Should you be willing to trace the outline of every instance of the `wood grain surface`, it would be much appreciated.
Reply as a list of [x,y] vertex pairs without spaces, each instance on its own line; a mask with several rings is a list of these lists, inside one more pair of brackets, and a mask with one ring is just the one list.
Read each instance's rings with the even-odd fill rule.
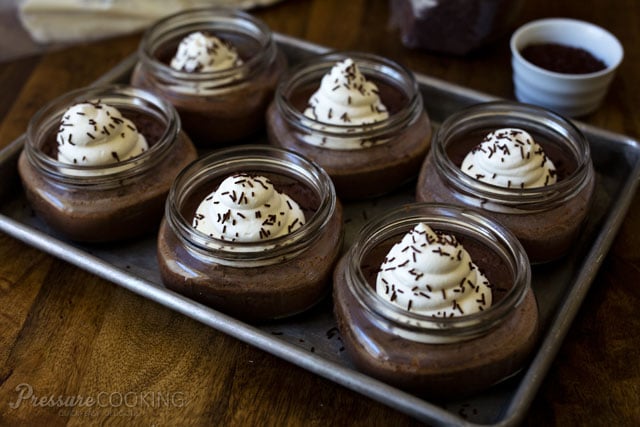
[[[292,365],[30,247],[0,233],[0,425],[60,426],[65,425],[363,425],[417,425],[416,421],[403,414]],[[640,199],[636,197],[611,249],[523,423],[528,426],[640,426],[640,318],[635,311],[640,307]],[[505,98],[513,98],[508,33],[492,45],[463,58],[406,49],[388,25],[388,1],[351,0],[290,0],[253,12],[274,30],[334,48],[374,52],[402,63],[413,70]],[[5,145],[24,132],[31,116],[46,102],[67,91],[90,83],[137,49],[140,33],[87,44],[82,44],[0,64],[0,145]],[[587,123],[635,138],[640,137],[640,3],[636,0],[528,0],[516,24],[543,17],[560,16],[587,20],[610,29],[622,42],[626,56],[602,108],[584,119]],[[77,411],[29,402],[15,405],[21,393],[28,394],[30,386],[35,396],[100,396],[106,404],[93,411]],[[137,399],[135,405],[116,405],[123,398]],[[163,404],[150,404],[152,399],[164,399]]]

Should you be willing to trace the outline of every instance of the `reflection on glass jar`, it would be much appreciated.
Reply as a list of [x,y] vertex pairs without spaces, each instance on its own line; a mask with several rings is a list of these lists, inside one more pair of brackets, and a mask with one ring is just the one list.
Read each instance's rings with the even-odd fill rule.
[[[537,263],[557,259],[567,252],[578,235],[586,219],[592,202],[595,180],[588,142],[582,133],[571,122],[556,114],[538,107],[512,102],[491,102],[473,106],[458,112],[447,118],[434,137],[434,146],[423,164],[417,186],[417,200],[478,208],[511,230],[523,244],[531,261]],[[519,165],[505,172],[509,179],[499,185],[490,181],[491,176],[485,172],[478,174],[473,170],[462,171],[463,158],[490,134],[501,129],[520,132],[525,130],[544,152],[540,164],[546,167],[553,162],[550,171],[552,180],[544,179],[539,187],[523,187],[521,170],[529,170],[529,165]],[[508,164],[499,152],[491,160]],[[523,157],[517,149],[514,155],[529,159],[529,154]],[[492,156],[493,148],[486,157]]]
[[167,287],[219,310],[243,319],[254,321],[283,317],[304,311],[318,302],[329,291],[332,271],[341,249],[343,232],[342,209],[330,179],[322,169],[295,153],[269,146],[246,145],[217,151],[195,162],[178,177],[167,200],[166,213],[158,238],[158,256],[163,281]]
[[415,177],[431,143],[431,126],[416,82],[410,71],[387,59],[374,55],[356,52],[339,52],[315,57],[293,69],[279,85],[273,102],[267,112],[267,132],[271,144],[299,152],[322,166],[333,179],[338,196],[343,199],[358,199],[387,193]]
[[[272,99],[279,78],[286,68],[286,60],[278,48],[268,27],[261,21],[243,12],[224,9],[209,8],[184,11],[161,20],[147,30],[138,49],[139,61],[132,74],[132,84],[152,91],[172,103],[180,114],[184,128],[198,146],[208,147],[217,146],[249,137],[263,130],[265,110]],[[203,47],[204,51],[216,52],[224,48],[237,54],[237,58],[226,66],[209,69],[203,67],[216,59],[207,57],[202,63],[192,67],[179,61],[177,68],[172,67],[172,59],[176,57],[179,45],[195,33],[217,39],[212,45]],[[186,56],[200,54],[194,46],[194,52],[187,50],[179,54]],[[201,38],[193,44],[205,44]]]
[[345,348],[359,369],[394,386],[438,398],[452,398],[476,392],[509,377],[521,369],[536,341],[538,330],[538,312],[535,297],[530,285],[531,271],[527,257],[520,243],[507,229],[472,210],[444,205],[418,203],[399,208],[373,220],[363,227],[354,244],[339,262],[334,274],[334,307]]
[[181,169],[196,158],[196,151],[187,135],[180,130],[180,121],[176,111],[171,105],[147,91],[123,86],[107,86],[73,91],[45,105],[29,122],[25,146],[20,158],[18,167],[27,198],[38,215],[57,232],[71,239],[81,241],[110,241],[138,236],[156,231],[163,213],[164,202],[172,182]]

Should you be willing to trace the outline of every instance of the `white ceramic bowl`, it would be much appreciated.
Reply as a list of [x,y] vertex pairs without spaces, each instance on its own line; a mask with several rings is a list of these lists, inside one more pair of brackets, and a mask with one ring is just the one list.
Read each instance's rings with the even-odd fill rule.
[[[530,22],[521,27],[513,33],[510,43],[512,55],[513,81],[516,98],[522,102],[534,104],[553,110],[563,115],[575,117],[590,113],[598,108],[604,97],[624,54],[622,46],[615,36],[603,28],[587,22],[563,18],[550,18]],[[523,58],[520,51],[528,45],[535,43],[554,43],[584,49],[606,64],[606,69],[597,72],[582,74],[569,74],[550,71],[535,65]]]

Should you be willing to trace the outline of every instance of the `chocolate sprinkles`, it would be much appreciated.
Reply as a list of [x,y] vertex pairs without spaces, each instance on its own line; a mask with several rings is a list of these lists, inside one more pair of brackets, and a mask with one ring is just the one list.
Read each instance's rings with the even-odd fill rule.
[[[470,303],[474,310],[481,310],[491,305],[486,293],[487,280],[470,260],[463,247],[454,235],[435,230],[414,228],[406,233],[400,242],[395,244],[383,261],[378,271],[377,290],[381,296],[405,310],[442,318],[465,315]],[[455,271],[456,276],[454,283],[448,284],[449,280],[443,277]],[[432,271],[431,265],[437,265]],[[425,283],[427,279],[431,283]]]
[[[245,239],[252,239],[266,240],[291,232],[304,225],[304,220],[299,209],[288,197],[274,190],[272,185],[268,178],[241,173],[230,176],[223,181],[218,189],[205,198],[198,209],[198,220],[196,226],[207,228],[212,227],[217,230],[212,237],[224,240],[236,241],[242,233]],[[245,191],[242,189],[250,189],[263,187],[264,192]],[[215,219],[210,226],[206,216],[211,216]],[[260,220],[259,226],[254,226],[256,219]],[[265,196],[269,198],[266,202],[262,200]],[[216,222],[221,226],[213,226]],[[285,204],[289,209],[284,210]]]
[[[541,169],[548,168],[551,162],[540,145],[534,141],[528,133],[519,129],[503,129],[488,133],[478,145],[471,149],[470,154],[477,155],[481,153],[485,158],[490,159],[497,153],[501,164],[509,163],[508,169],[517,168],[530,161],[538,162]],[[523,175],[524,181],[518,181],[507,180],[508,175],[496,182],[497,175],[494,171],[490,176],[493,183],[510,188],[518,188],[523,189],[529,186],[546,186],[555,181],[546,174],[542,183],[535,175],[530,175],[533,179],[531,183],[527,183],[528,175]],[[486,174],[482,173],[468,174],[480,181],[485,181]],[[468,171],[472,169],[471,159],[464,159],[464,170]],[[496,170],[505,166],[495,165]],[[482,172],[489,172],[490,166]],[[538,157],[531,158],[531,154]],[[478,163],[476,167],[482,164]]]

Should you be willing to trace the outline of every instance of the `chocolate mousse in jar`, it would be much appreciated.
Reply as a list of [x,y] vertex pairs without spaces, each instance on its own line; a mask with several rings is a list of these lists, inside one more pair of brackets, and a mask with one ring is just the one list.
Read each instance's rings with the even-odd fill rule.
[[215,147],[248,138],[263,130],[265,110],[272,99],[279,78],[286,68],[286,60],[278,48],[268,27],[261,21],[250,15],[240,11],[220,8],[189,9],[158,21],[146,31],[138,50],[139,60],[131,77],[132,84],[153,91],[174,105],[180,114],[184,128],[198,147]]
[[330,178],[320,167],[295,153],[269,146],[244,145],[238,147],[219,150],[189,166],[176,180],[167,199],[166,212],[158,237],[158,257],[162,280],[168,288],[235,317],[256,322],[293,315],[310,308],[327,295],[331,286],[331,275],[341,249],[343,237],[342,207],[337,198]]
[[457,112],[445,120],[435,135],[433,148],[425,160],[418,180],[416,197],[418,201],[436,202],[478,208],[511,230],[523,244],[532,263],[541,263],[557,259],[567,252],[578,237],[587,218],[593,197],[595,178],[588,141],[579,129],[566,119],[550,111],[534,106],[505,101],[479,104]]
[[334,273],[334,310],[345,349],[358,369],[389,384],[420,395],[441,399],[458,398],[483,390],[517,373],[525,365],[538,339],[539,321],[537,303],[531,287],[531,268],[525,252],[516,237],[504,227],[473,210],[445,205],[416,203],[392,211],[371,221],[363,227],[352,246],[340,260]]
[[42,108],[31,120],[28,126],[24,149],[19,158],[18,168],[27,199],[37,214],[57,233],[72,240],[91,242],[114,241],[156,232],[163,214],[164,203],[172,182],[181,169],[197,157],[196,150],[187,135],[182,131],[178,114],[170,104],[150,92],[126,86],[104,86],[73,91],[54,100]]
[[342,199],[358,199],[385,194],[415,178],[431,143],[431,126],[415,79],[411,72],[398,64],[376,55],[354,52],[342,52],[317,56],[291,70],[278,86],[275,97],[267,112],[267,131],[270,143],[300,153],[316,162],[328,172],[334,182],[338,196]]

